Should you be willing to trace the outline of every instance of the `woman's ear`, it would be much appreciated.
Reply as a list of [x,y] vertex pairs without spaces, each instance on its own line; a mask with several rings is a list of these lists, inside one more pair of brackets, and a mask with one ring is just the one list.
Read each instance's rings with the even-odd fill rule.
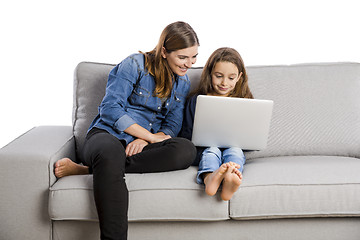
[[166,58],[166,51],[165,47],[162,47],[161,51],[161,55],[165,60]]

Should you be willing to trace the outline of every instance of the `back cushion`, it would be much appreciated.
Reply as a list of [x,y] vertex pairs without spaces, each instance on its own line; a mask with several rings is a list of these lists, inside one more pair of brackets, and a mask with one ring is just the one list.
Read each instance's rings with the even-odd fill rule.
[[[264,99],[270,99],[274,101],[274,107],[267,148],[261,151],[252,151],[246,153],[248,159],[262,157],[293,155],[332,155],[360,157],[360,64],[354,63],[330,63],[326,64],[308,64],[284,66],[259,66],[247,67],[250,88],[255,98]],[[104,95],[109,72],[116,65],[84,62],[78,65],[75,72],[74,91],[73,125],[78,157],[80,158],[84,140],[88,127],[98,112],[98,108]],[[199,83],[202,68],[196,68],[188,70],[188,75],[192,83],[192,90]]]
[[248,67],[249,84],[255,98],[274,100],[274,107],[267,149],[246,154],[248,158],[289,155],[329,155],[352,156],[360,157],[360,64],[354,63],[325,63],[321,64],[304,64],[283,66]]
[[75,70],[74,83],[73,115],[73,128],[76,145],[77,161],[80,162],[82,155],[82,150],[85,137],[88,129],[92,121],[98,113],[98,108],[104,96],[109,72],[116,65],[98,63],[82,62],[77,67]]

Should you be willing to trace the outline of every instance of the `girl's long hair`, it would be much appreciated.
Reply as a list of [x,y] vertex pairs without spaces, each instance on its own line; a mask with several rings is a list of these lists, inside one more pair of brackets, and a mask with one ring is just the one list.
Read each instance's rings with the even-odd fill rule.
[[164,29],[156,46],[153,50],[149,52],[143,53],[145,57],[145,66],[148,71],[155,79],[155,95],[160,98],[168,97],[171,93],[173,82],[174,76],[173,72],[168,64],[167,60],[162,57],[161,53],[163,46],[167,53],[190,47],[197,45],[199,46],[199,41],[197,35],[190,25],[184,22],[179,21],[170,24]]
[[248,78],[245,66],[243,60],[241,56],[235,49],[231,48],[223,47],[225,48],[220,48],[214,51],[207,61],[202,72],[198,88],[193,91],[191,95],[197,94],[204,95],[210,94],[214,92],[212,85],[212,78],[211,80],[212,73],[215,67],[216,63],[221,62],[230,62],[237,66],[238,71],[238,75],[242,73],[242,75],[236,84],[234,90],[230,93],[229,97],[253,98],[253,96],[248,85]]

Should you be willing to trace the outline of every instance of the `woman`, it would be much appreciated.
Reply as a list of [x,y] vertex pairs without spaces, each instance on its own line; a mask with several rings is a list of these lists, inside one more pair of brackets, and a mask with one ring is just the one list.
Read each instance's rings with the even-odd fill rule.
[[186,74],[187,70],[196,62],[199,43],[196,33],[186,22],[176,22],[167,26],[163,31],[156,47],[150,52],[134,54],[126,58],[110,72],[105,96],[99,108],[99,113],[91,124],[84,145],[84,166],[77,165],[67,158],[59,160],[55,165],[55,173],[57,177],[88,172],[93,173],[94,194],[100,225],[101,239],[127,239],[128,212],[128,192],[124,178],[124,173],[143,173],[167,171],[184,169],[190,166],[196,156],[196,149],[188,139],[176,137],[182,126],[183,112],[185,100],[190,88],[190,82]]

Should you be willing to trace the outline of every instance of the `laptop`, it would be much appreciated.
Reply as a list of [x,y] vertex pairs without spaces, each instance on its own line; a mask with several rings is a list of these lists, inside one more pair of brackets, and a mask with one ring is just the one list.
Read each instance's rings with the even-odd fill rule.
[[192,137],[192,141],[196,146],[211,147],[238,147],[244,150],[261,150],[266,148],[268,137],[272,113],[273,107],[273,101],[269,100],[253,99],[215,96],[199,95],[196,104]]

